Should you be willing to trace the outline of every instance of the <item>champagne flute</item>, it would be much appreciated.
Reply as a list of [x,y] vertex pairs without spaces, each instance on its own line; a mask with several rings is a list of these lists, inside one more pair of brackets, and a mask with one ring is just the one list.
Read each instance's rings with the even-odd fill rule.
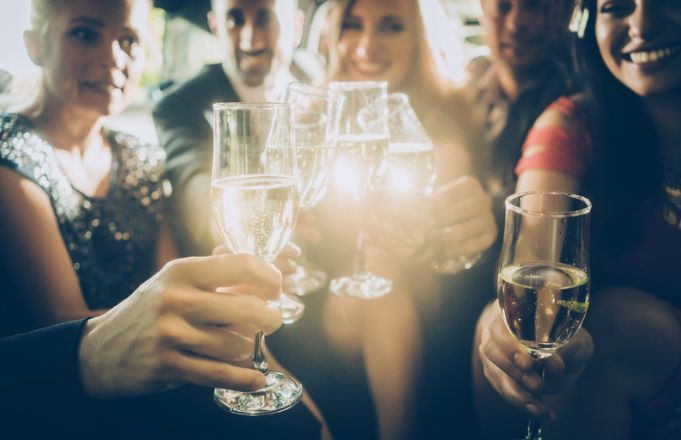
[[[432,193],[436,177],[434,146],[409,102],[408,96],[403,93],[392,93],[387,97],[388,122],[390,135],[387,156],[387,168],[374,192],[380,200],[377,204],[387,201],[394,205],[405,206],[415,210],[428,210],[428,198]],[[425,243],[428,232],[427,228],[410,227],[397,242],[392,243],[391,249],[402,255],[412,255]]]
[[[340,113],[344,100],[342,96],[328,89],[297,83],[290,83],[287,89],[285,100],[293,106],[294,124],[297,154],[297,164],[300,176],[301,192],[301,209],[310,209],[316,206],[325,195],[336,148]],[[325,284],[327,278],[326,274],[307,260],[304,251],[297,263],[297,272],[287,278],[294,283],[288,292],[302,296],[318,290]],[[298,307],[291,305],[291,315],[302,315],[302,310]]]
[[[524,192],[511,195],[506,200],[505,232],[497,283],[498,300],[507,328],[537,362],[538,372],[543,378],[544,362],[554,351],[569,341],[580,329],[588,308],[590,291],[589,258],[589,230],[591,203],[584,197],[568,193],[548,192]],[[530,417],[526,438],[530,440],[541,439],[540,419]]]
[[[273,262],[289,240],[294,227],[299,208],[299,189],[293,137],[293,123],[291,107],[283,103],[218,103],[213,105],[214,119],[214,144],[211,197],[221,231],[227,245],[233,252],[253,254],[268,262]],[[266,375],[266,386],[258,391],[246,392],[215,388],[214,400],[221,408],[234,413],[248,415],[259,415],[281,412],[295,405],[302,398],[303,387],[297,380],[282,373],[269,371],[264,351],[264,334],[261,330],[256,335],[252,366]]]
[[[387,82],[332,82],[329,89],[345,97],[345,104],[341,113],[338,139],[337,156],[334,162],[333,176],[334,184],[351,195],[357,206],[365,202],[368,192],[380,179],[387,167],[386,155],[389,135],[387,115]],[[357,257],[353,274],[331,280],[330,285],[331,292],[337,295],[365,299],[378,298],[392,291],[392,281],[372,274],[366,266],[364,231],[360,228],[357,239]],[[360,111],[366,108],[373,110],[364,113],[365,117],[371,119],[371,123],[360,123]]]

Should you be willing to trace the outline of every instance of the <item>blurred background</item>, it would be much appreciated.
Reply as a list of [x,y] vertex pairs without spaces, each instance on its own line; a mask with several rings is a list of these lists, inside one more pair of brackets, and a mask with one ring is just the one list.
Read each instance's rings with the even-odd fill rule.
[[[152,17],[152,37],[147,48],[147,68],[134,103],[122,114],[109,122],[112,127],[124,127],[129,132],[151,142],[156,142],[156,136],[150,114],[150,109],[163,90],[196,74],[203,65],[221,60],[218,44],[207,28],[206,15],[211,0],[154,0],[155,7]],[[15,78],[15,87],[21,87],[22,82],[29,85],[37,70],[26,54],[21,34],[29,25],[29,1],[0,0],[0,92],[7,87],[11,78]],[[298,6],[304,18],[302,39],[294,55],[294,74],[305,80],[316,80],[324,69],[324,51],[321,31],[328,8],[324,0],[298,0]],[[460,41],[452,43],[463,45],[466,62],[487,52],[480,23],[480,9],[479,0],[441,0],[447,12],[451,25]]]

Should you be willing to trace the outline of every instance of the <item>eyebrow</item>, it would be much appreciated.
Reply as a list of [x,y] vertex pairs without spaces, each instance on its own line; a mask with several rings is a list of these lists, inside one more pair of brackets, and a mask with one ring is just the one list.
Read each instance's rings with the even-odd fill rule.
[[402,16],[396,15],[387,15],[381,18],[382,21],[404,21],[404,19]]
[[105,23],[101,20],[96,18],[85,16],[80,16],[82,17],[77,17],[71,20],[70,23],[72,24],[79,23],[88,24],[93,26],[102,28],[105,27]]

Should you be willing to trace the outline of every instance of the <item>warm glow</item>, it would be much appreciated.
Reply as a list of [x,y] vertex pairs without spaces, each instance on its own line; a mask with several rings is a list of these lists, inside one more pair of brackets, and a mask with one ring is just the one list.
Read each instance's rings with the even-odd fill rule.
[[360,198],[361,175],[357,161],[344,157],[339,157],[335,162],[333,166],[333,184],[336,189],[355,198]]

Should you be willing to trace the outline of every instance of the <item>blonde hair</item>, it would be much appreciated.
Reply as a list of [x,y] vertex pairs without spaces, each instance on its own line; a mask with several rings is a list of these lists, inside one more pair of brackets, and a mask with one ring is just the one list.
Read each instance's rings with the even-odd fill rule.
[[[462,46],[456,32],[454,22],[450,23],[446,13],[439,0],[413,0],[416,14],[416,27],[417,49],[414,67],[406,80],[404,92],[409,93],[425,87],[432,87],[434,93],[440,93],[455,86],[465,78],[465,63]],[[328,80],[337,79],[343,75],[343,68],[337,48],[337,43],[341,38],[342,24],[344,19],[357,0],[337,0],[334,10],[330,14],[332,24],[329,37],[331,42],[330,46]]]
[[46,34],[51,18],[68,0],[31,0],[30,19],[30,29],[42,36]]

